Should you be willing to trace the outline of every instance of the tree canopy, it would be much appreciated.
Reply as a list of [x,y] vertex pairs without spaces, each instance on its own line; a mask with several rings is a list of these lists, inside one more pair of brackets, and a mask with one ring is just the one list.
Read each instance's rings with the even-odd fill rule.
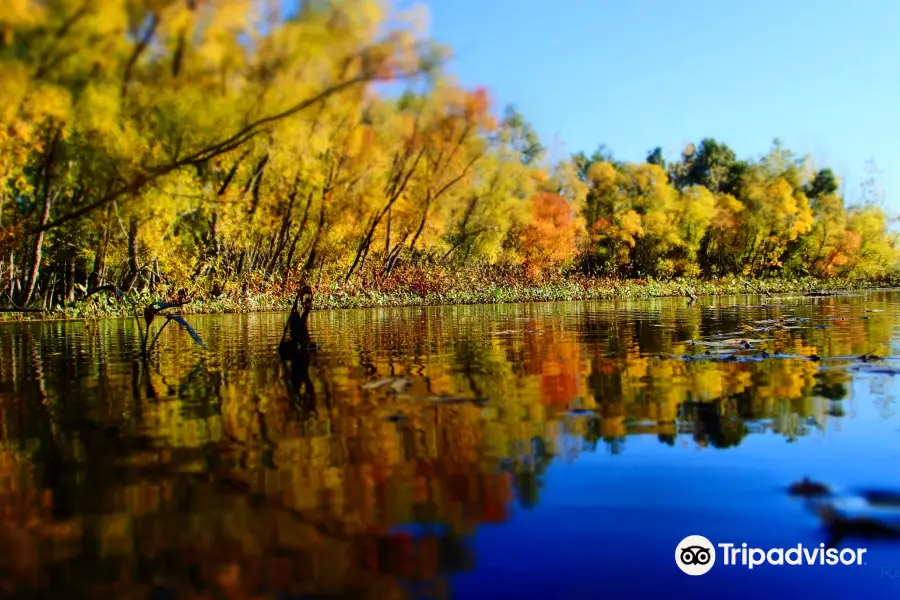
[[[846,206],[835,174],[827,168],[815,170],[778,143],[760,160],[741,160],[725,143],[705,138],[668,164],[656,147],[641,164],[617,161],[605,147],[552,162],[532,125],[514,108],[493,107],[487,90],[460,87],[440,68],[446,49],[424,41],[415,15],[397,15],[375,0],[303,2],[293,15],[264,0],[13,0],[0,5],[0,76],[6,85],[0,103],[0,288],[11,305],[50,304],[107,281],[126,289],[157,289],[215,295],[296,281],[301,270],[318,274],[316,282],[363,283],[390,276],[405,265],[460,267],[473,262],[526,268],[533,276],[569,269],[620,276],[697,276],[795,274],[882,277],[898,269],[896,238],[877,202]],[[389,95],[379,83],[392,82],[406,92]]]

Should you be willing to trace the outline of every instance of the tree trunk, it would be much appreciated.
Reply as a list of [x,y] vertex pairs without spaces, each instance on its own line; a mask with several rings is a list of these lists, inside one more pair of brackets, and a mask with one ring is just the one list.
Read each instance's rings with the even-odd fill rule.
[[93,270],[96,275],[97,286],[101,285],[106,276],[107,266],[107,256],[111,232],[110,221],[111,217],[112,205],[108,205],[107,209],[102,232],[100,237],[98,250],[95,255],[94,266]]
[[371,223],[368,227],[366,235],[360,242],[353,262],[345,277],[345,283],[348,281],[358,266],[359,266],[364,254],[367,252],[372,240],[377,225],[381,217],[384,213],[377,214],[371,219]]
[[45,310],[52,308],[53,298],[56,280],[56,273],[54,272],[51,276],[48,283],[47,288],[45,291],[43,300],[42,307]]
[[425,227],[427,218],[428,210],[428,206],[426,206],[425,210],[422,215],[419,225],[415,234],[410,244],[410,251],[413,256],[413,261],[415,258],[415,246]]
[[382,275],[386,276],[390,274],[395,265],[405,243],[409,236],[409,232],[407,231],[391,252],[388,255],[388,257],[382,272]]
[[285,270],[284,275],[286,278],[292,267],[292,263],[297,244],[306,226],[312,199],[312,192],[308,196],[306,207],[300,224],[291,242],[285,262]]
[[310,249],[308,258],[304,266],[304,271],[311,270],[314,266],[317,254],[318,246],[321,237],[321,233],[324,227],[325,221],[325,197],[323,194],[322,203],[320,210],[317,228]]
[[15,274],[15,262],[14,260],[15,252],[11,250],[9,261],[9,290],[8,294],[10,299],[14,298],[15,292],[15,284],[17,280]]
[[384,253],[385,257],[389,256],[390,250],[391,231],[392,219],[392,209],[388,211],[386,227],[386,233]]
[[123,286],[123,291],[127,292],[130,291],[137,281],[139,274],[139,266],[137,252],[137,244],[138,224],[136,219],[131,219],[129,223],[128,236],[128,255],[129,259],[128,264],[129,271]]
[[28,279],[22,301],[22,306],[26,306],[31,300],[39,273],[42,256],[42,245],[44,237],[44,228],[49,221],[51,201],[50,185],[53,163],[62,132],[58,128],[51,142],[42,168],[43,181],[42,186],[42,211],[39,224],[39,229],[36,235],[32,253],[33,259],[32,267],[29,273]]
[[[44,232],[40,231],[36,235],[32,252],[33,260],[29,274],[21,304],[23,306],[27,306],[31,301],[35,288],[39,274],[40,266],[42,258],[42,245],[44,237]],[[42,226],[48,222],[50,209],[50,200],[49,193],[45,195],[40,223]]]
[[65,299],[66,302],[70,303],[74,301],[74,294],[75,288],[74,284],[75,272],[75,260],[74,256],[68,259],[66,263]]

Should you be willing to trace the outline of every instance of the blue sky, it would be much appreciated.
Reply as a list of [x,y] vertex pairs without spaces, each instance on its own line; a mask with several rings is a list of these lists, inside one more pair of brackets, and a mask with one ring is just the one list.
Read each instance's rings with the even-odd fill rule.
[[[900,214],[900,120],[896,117],[900,90],[900,0],[685,0],[681,2],[654,0],[424,0],[430,14],[430,35],[455,50],[450,69],[464,86],[487,86],[499,108],[511,102],[530,120],[545,141],[557,153],[592,150],[604,142],[619,159],[641,161],[654,146],[661,146],[668,158],[676,158],[686,143],[711,136],[730,145],[743,158],[767,153],[775,136],[800,154],[810,154],[821,166],[829,166],[845,178],[848,198],[852,200],[866,174],[866,160],[875,159],[886,196],[885,209]],[[413,0],[400,0],[400,6],[411,6]]]

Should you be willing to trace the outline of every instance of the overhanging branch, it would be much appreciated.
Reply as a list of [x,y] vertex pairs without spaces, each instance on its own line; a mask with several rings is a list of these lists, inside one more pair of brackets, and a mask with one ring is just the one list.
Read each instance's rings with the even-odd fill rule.
[[[28,234],[35,234],[46,231],[83,216],[123,196],[135,194],[143,187],[159,178],[185,167],[200,164],[240,147],[273,125],[355,85],[367,82],[388,79],[371,73],[366,73],[333,85],[313,96],[279,113],[258,119],[227,138],[170,163],[153,168],[147,172],[116,188],[95,201],[46,223],[37,226],[29,230]],[[390,78],[408,78],[417,76],[417,71]]]

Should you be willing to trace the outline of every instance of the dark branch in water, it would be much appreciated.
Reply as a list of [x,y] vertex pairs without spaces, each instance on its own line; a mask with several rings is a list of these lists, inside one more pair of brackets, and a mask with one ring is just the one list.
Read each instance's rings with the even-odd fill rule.
[[160,301],[148,305],[144,310],[144,317],[146,325],[146,332],[144,335],[144,352],[145,358],[149,351],[154,345],[158,339],[161,333],[169,323],[173,321],[182,326],[196,343],[205,349],[205,345],[200,337],[196,332],[184,319],[181,315],[165,314],[166,321],[156,334],[152,341],[148,344],[150,326],[156,315],[167,309],[180,307],[188,303],[186,302],[164,302]]
[[287,387],[294,400],[305,413],[314,409],[316,404],[314,387],[309,377],[310,355],[312,351],[318,350],[319,346],[312,342],[308,327],[308,319],[313,303],[313,293],[305,278],[300,281],[299,288],[286,323],[278,349],[285,370]]
[[166,321],[157,332],[153,339],[148,346],[147,351],[152,348],[167,325],[171,322],[175,322],[182,326],[196,343],[200,346],[205,349],[206,347],[203,341],[193,328],[189,325],[181,315],[165,314]]
[[[207,349],[202,339],[180,314],[162,314],[166,321],[151,340],[149,334],[151,325],[157,314],[161,314],[165,309],[176,308],[186,305],[188,301],[171,302],[163,301],[157,301],[146,306],[143,310],[144,328],[138,327],[141,337],[142,356],[146,359],[149,352],[156,343],[162,332],[169,323],[174,321],[187,331],[193,340],[200,346]],[[91,289],[87,292],[85,298],[89,298],[94,295],[101,292],[112,292],[119,299],[124,299],[137,309],[139,305],[115,284],[108,284]],[[136,311],[135,319],[139,321],[139,315]]]
[[[285,326],[279,348],[282,353],[300,350],[305,351],[317,350],[318,346],[312,343],[308,328],[308,319],[313,303],[313,293],[305,278],[301,280],[299,288]],[[298,307],[302,307],[302,312],[298,311]]]

